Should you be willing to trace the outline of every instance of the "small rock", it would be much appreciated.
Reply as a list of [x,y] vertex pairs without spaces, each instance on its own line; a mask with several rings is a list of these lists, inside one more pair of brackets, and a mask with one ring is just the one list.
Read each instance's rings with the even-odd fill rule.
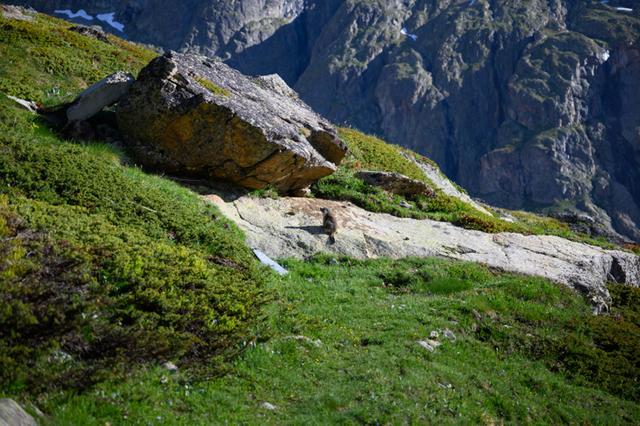
[[15,102],[21,106],[25,109],[31,112],[35,113],[38,111],[38,107],[36,103],[35,102],[22,99],[12,96],[8,95],[7,97]]
[[176,372],[178,371],[178,367],[173,363],[170,361],[168,361],[163,364],[163,366],[164,368],[171,372]]
[[400,203],[400,206],[404,208],[411,209],[413,209],[413,205],[412,205],[404,200],[403,199]]
[[260,261],[260,262],[269,267],[274,271],[280,275],[284,275],[288,274],[288,271],[276,262],[270,258],[263,252],[257,249],[253,249],[253,251],[256,256]]
[[305,336],[299,335],[295,335],[297,336],[288,336],[284,337],[285,340],[292,339],[290,340],[302,341],[313,345],[317,347],[319,347],[322,345],[322,341],[319,339],[315,339],[315,340]]
[[423,182],[406,176],[399,173],[378,171],[363,171],[358,172],[356,176],[368,184],[379,187],[389,192],[400,195],[407,196],[414,196],[421,195],[432,196],[436,193],[430,186]]
[[450,340],[454,341],[456,340],[456,336],[455,335],[452,331],[448,329],[444,329],[443,333],[445,337],[446,338]]
[[272,411],[277,409],[278,408],[274,405],[268,402],[263,402],[261,405],[262,408],[267,410],[271,410]]
[[293,189],[295,190],[290,191],[290,195],[294,197],[308,198],[311,194],[311,190],[307,187],[308,188]]
[[220,205],[224,205],[225,201],[221,197],[216,194],[209,194],[202,196],[204,197],[202,198],[211,203]]
[[264,75],[254,78],[254,82],[264,88],[286,97],[294,99],[298,99],[299,97],[297,93],[277,74],[271,74],[269,75]]
[[49,363],[50,362],[63,363],[68,362],[73,360],[73,357],[69,354],[64,351],[60,350],[54,350],[48,358]]
[[438,339],[439,337],[439,332],[434,330],[433,332],[432,330],[429,336],[432,339]]
[[110,45],[110,43],[104,30],[99,26],[95,26],[75,25],[77,26],[70,27],[68,31],[76,32],[85,36],[93,38],[106,43]]
[[419,345],[431,352],[434,352],[437,347],[441,345],[441,343],[437,341],[429,339],[425,340],[422,340],[417,342]]
[[108,76],[92,85],[81,93],[78,96],[70,105],[66,111],[67,118],[70,122],[86,120],[94,116],[104,108],[118,102],[128,91],[134,80],[133,76],[127,73],[120,71]]
[[37,423],[34,418],[30,415],[17,403],[11,399],[4,398],[0,400],[0,426],[37,426]]
[[26,9],[22,7],[10,5],[0,5],[0,9],[4,18],[9,19],[27,21],[33,21],[34,19],[33,15],[34,11],[31,9]]

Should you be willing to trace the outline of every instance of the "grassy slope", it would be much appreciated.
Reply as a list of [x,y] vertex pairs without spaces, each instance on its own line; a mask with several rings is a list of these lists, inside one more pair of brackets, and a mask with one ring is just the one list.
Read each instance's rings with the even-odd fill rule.
[[[113,374],[144,362],[158,363],[167,358],[211,370],[239,348],[259,314],[265,281],[270,277],[254,259],[239,230],[196,195],[167,180],[145,174],[137,169],[120,165],[120,152],[101,144],[77,144],[58,137],[34,117],[0,94],[0,386],[5,392],[34,394],[41,390],[72,387],[80,389]],[[41,16],[34,22],[0,20],[0,71],[2,91],[48,103],[54,87],[58,100],[65,99],[86,85],[122,67],[135,73],[153,54],[112,38],[112,46],[66,30],[68,23]]]
[[154,57],[155,53],[133,45],[111,35],[108,36],[111,44],[104,43],[68,30],[70,24],[58,19],[37,15],[35,22],[7,20],[0,16],[0,45],[3,52],[0,56],[0,92],[49,105],[72,100],[80,89],[84,88],[111,73],[120,70],[136,73]]
[[[584,300],[543,280],[493,273],[480,266],[432,260],[354,262],[320,258],[310,262],[286,262],[293,274],[277,281],[257,269],[237,230],[193,194],[165,180],[119,164],[120,153],[100,144],[77,144],[61,139],[0,95],[0,296],[4,297],[0,317],[0,371],[4,374],[0,394],[33,401],[49,415],[52,424],[120,424],[305,423],[446,422],[637,423],[640,416],[638,403],[638,291],[612,288],[618,307],[611,317],[593,318]],[[153,54],[119,42],[110,47],[64,30],[68,24],[40,16],[36,25],[0,20],[0,90],[46,103],[70,99],[77,90],[126,64],[133,73]],[[269,307],[267,322],[253,329],[259,343],[239,357],[225,377],[205,380],[190,360],[204,367],[212,365],[189,353],[192,318],[219,319],[204,335],[230,349],[254,322],[252,304],[261,301],[264,282],[278,297]],[[72,352],[79,341],[99,351],[104,329],[124,339],[114,357],[97,361]],[[434,329],[451,328],[459,338],[430,354],[416,344]],[[159,369],[132,368],[140,360],[168,357],[179,363],[181,372],[173,376]],[[100,384],[81,391],[64,391],[64,386],[87,386],[85,372]],[[49,309],[28,313],[38,303],[7,304],[44,298]],[[287,337],[298,334],[323,341],[319,347]],[[70,362],[58,351],[61,339],[75,359]],[[97,323],[82,317],[82,310],[99,314]],[[279,407],[273,412],[259,407],[264,400]],[[206,356],[222,354],[214,343]],[[150,353],[125,350],[150,347]],[[18,337],[28,345],[10,345]],[[33,293],[20,293],[29,282]],[[39,392],[54,385],[61,391]]]
[[[125,383],[104,383],[90,393],[68,399],[46,401],[54,412],[55,424],[121,424],[146,424],[154,419],[167,424],[389,424],[498,424],[504,421],[517,424],[633,424],[640,420],[638,400],[639,359],[637,353],[640,291],[611,288],[618,305],[613,318],[593,317],[581,298],[544,280],[494,273],[481,266],[437,260],[375,261],[330,260],[320,257],[308,262],[286,261],[291,274],[274,287],[280,296],[270,315],[274,335],[245,352],[227,376],[197,383],[159,369],[146,372]],[[439,337],[445,343],[432,354],[415,343],[428,337],[432,330],[453,330],[456,342]],[[273,412],[262,407],[264,401],[278,407]],[[291,336],[306,336],[312,341],[296,340]]]

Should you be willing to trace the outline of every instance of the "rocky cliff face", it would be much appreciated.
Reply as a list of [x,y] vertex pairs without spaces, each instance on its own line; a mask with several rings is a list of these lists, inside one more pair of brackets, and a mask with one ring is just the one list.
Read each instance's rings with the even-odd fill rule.
[[603,231],[640,241],[640,8],[635,0],[612,0],[607,4],[585,0],[378,0],[374,1],[332,0],[159,1],[155,0],[115,1],[22,1],[45,11],[84,8],[88,14],[111,12],[125,25],[124,33],[132,39],[159,44],[171,49],[194,50],[223,57],[230,64],[249,74],[279,73],[317,111],[340,124],[345,122],[427,155],[439,163],[445,172],[475,195],[499,206],[537,210],[587,212]]

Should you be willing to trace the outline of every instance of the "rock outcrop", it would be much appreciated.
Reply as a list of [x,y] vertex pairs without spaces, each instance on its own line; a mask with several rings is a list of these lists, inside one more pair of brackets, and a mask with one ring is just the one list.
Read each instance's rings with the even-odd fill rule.
[[[242,197],[225,204],[219,197],[213,196],[210,201],[216,202],[226,216],[235,221],[246,233],[248,244],[274,258],[292,257],[303,258],[319,252],[331,252],[356,258],[427,256],[436,256],[481,263],[506,271],[544,277],[577,290],[591,299],[595,311],[603,312],[611,300],[605,284],[610,281],[640,286],[640,257],[623,251],[609,250],[570,241],[554,236],[527,236],[510,233],[490,234],[456,227],[448,223],[400,218],[384,214],[371,213],[349,203],[301,198],[260,199],[249,197]],[[322,226],[320,207],[330,207],[340,224],[340,231],[335,235],[335,244],[328,244]]]
[[338,139],[336,131],[329,122],[323,119],[306,106],[282,80],[273,76],[250,79],[221,62],[201,56],[169,53],[154,60],[144,68],[125,98],[120,101],[117,112],[119,126],[140,162],[149,167],[176,174],[228,180],[249,188],[263,188],[270,185],[282,192],[304,188],[318,179],[334,172],[346,153],[346,146]]
[[356,176],[368,184],[379,187],[391,193],[401,195],[408,197],[413,197],[422,195],[427,196],[433,196],[435,191],[425,183],[419,180],[413,179],[399,173],[363,170],[357,172]]
[[105,43],[110,44],[110,42],[104,30],[99,26],[95,26],[76,25],[69,28],[69,32],[70,31],[76,32],[85,36],[101,41]]

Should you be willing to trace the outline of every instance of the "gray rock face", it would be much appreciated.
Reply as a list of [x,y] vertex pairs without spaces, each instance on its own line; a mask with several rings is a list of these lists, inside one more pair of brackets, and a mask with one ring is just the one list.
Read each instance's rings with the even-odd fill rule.
[[92,85],[81,93],[77,97],[66,110],[66,114],[68,121],[75,122],[89,119],[106,107],[118,102],[127,92],[135,80],[130,74],[123,72],[118,72],[108,76],[96,83]]
[[33,21],[34,19],[33,15],[35,12],[26,9],[18,6],[8,5],[0,5],[0,12],[2,16],[6,19],[10,19],[28,21]]
[[399,173],[376,171],[368,171],[364,170],[357,172],[356,176],[365,182],[371,185],[380,187],[385,190],[392,193],[409,197],[421,195],[431,196],[435,195],[433,189],[423,182],[408,177]]
[[150,167],[177,174],[225,179],[250,188],[261,188],[272,185],[282,192],[306,187],[318,179],[334,172],[347,151],[331,124],[312,111],[280,80],[273,77],[250,79],[221,62],[195,55],[167,54],[154,60],[142,70],[139,77],[117,109],[118,122],[140,162]]
[[[134,39],[175,49],[194,50],[223,57],[230,64],[248,74],[279,74],[315,110],[337,123],[347,123],[434,158],[446,174],[475,195],[497,206],[529,210],[584,212],[594,218],[599,233],[640,241],[640,101],[640,8],[635,0],[611,0],[606,6],[596,1],[570,0],[480,0],[473,2],[458,0],[363,1],[349,0],[246,0],[235,2],[193,0],[160,2],[153,0],[87,2],[82,0],[23,0],[48,12],[61,8],[85,8],[90,13],[116,11],[116,17],[126,24],[125,33]],[[632,13],[615,10],[619,6],[634,9]],[[404,26],[416,40],[401,33]]]
[[69,28],[69,31],[77,32],[78,33],[101,41],[110,44],[110,42],[104,30],[99,26],[94,26],[76,25]]
[[[368,212],[349,203],[299,198],[259,199],[248,197],[242,197],[227,204],[214,197],[223,213],[240,225],[247,237],[248,244],[275,258],[290,257],[302,258],[320,252],[331,252],[358,258],[426,256],[436,256],[481,263],[506,271],[544,277],[577,290],[591,299],[595,311],[603,312],[611,300],[605,283],[612,281],[635,286],[640,286],[640,257],[627,252],[607,250],[551,236],[527,236],[511,233],[491,234],[459,228],[448,223],[409,219]],[[322,230],[321,206],[330,208],[341,225],[334,244],[328,244],[327,237]]]
[[37,423],[32,416],[27,413],[21,406],[11,399],[4,398],[0,400],[0,426],[37,426]]

